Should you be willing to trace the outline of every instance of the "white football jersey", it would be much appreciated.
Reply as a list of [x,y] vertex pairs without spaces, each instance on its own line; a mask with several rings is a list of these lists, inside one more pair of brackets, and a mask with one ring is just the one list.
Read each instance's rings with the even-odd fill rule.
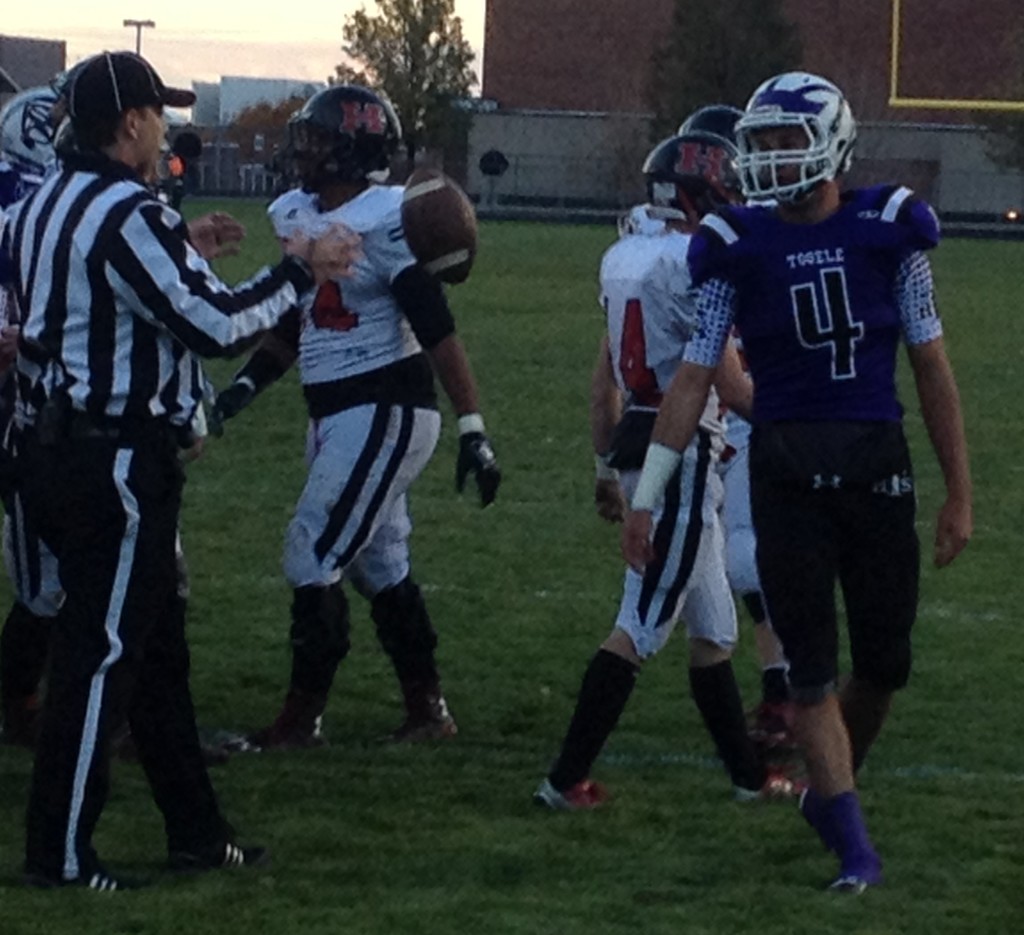
[[420,352],[420,346],[390,290],[391,283],[404,270],[416,263],[404,236],[401,220],[402,186],[372,186],[333,211],[319,212],[316,195],[297,189],[284,193],[267,209],[277,237],[284,240],[298,231],[315,238],[332,224],[343,224],[361,237],[361,256],[354,264],[352,277],[326,283],[301,298],[302,326],[299,349],[299,366],[303,384],[330,382],[375,370]]
[[[610,348],[615,379],[627,398],[627,407],[657,409],[678,367],[697,320],[686,257],[690,236],[667,227],[664,221],[648,216],[645,205],[633,209],[620,238],[603,256],[600,273],[601,303],[606,312]],[[713,433],[721,430],[717,393],[712,389],[700,425]]]

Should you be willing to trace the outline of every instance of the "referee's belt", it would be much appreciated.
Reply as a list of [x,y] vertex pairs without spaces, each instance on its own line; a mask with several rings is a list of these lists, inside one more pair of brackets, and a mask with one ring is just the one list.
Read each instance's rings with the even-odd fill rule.
[[74,409],[70,414],[67,427],[67,438],[74,440],[95,440],[112,442],[120,446],[133,447],[140,443],[145,444],[168,442],[177,448],[179,431],[188,431],[172,425],[168,420],[159,418],[109,417],[98,421],[86,413]]

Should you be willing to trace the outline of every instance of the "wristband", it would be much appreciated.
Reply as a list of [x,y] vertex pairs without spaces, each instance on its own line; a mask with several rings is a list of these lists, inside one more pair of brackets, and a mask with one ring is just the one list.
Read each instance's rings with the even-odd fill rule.
[[485,434],[483,417],[478,413],[471,413],[458,417],[458,428],[460,436],[471,433],[476,433]]
[[610,466],[608,462],[611,457],[611,452],[603,455],[595,453],[595,464],[596,480],[601,481],[617,481],[621,478],[618,470]]
[[642,470],[632,502],[632,509],[649,511],[653,512],[657,504],[661,501],[668,482],[677,469],[682,459],[682,453],[659,443],[651,443],[647,450]]

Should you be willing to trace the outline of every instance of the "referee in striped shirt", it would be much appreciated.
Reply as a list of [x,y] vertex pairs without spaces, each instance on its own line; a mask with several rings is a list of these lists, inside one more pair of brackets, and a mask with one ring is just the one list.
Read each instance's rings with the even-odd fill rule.
[[90,841],[108,792],[110,735],[127,716],[141,762],[165,822],[171,867],[197,870],[258,862],[264,849],[238,847],[219,808],[202,759],[188,682],[189,656],[180,615],[175,619],[175,541],[183,479],[177,452],[205,393],[206,381],[197,356],[232,355],[272,325],[316,282],[345,272],[355,247],[338,229],[316,241],[292,241],[282,262],[234,290],[216,278],[205,261],[242,236],[240,226],[226,215],[212,215],[190,226],[152,194],[165,128],[162,107],[194,104],[194,93],[167,88],[146,60],[129,52],[100,53],[79,68],[66,95],[78,149],[58,174],[14,210],[4,232],[15,269],[15,294],[24,315],[18,358],[20,482],[29,517],[57,557],[67,600],[55,627],[49,688],[35,762],[27,820],[26,883],[43,886],[78,885],[104,890],[125,887],[101,865]]

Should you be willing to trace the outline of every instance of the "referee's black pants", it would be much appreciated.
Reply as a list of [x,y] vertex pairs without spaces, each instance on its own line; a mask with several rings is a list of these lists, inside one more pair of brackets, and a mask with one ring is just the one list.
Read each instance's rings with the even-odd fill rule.
[[139,757],[165,822],[169,850],[196,852],[227,840],[228,833],[202,758],[188,682],[189,656],[176,589],[175,542],[183,479],[171,433],[156,422],[146,423],[129,438],[92,437],[80,431],[47,446],[30,441],[24,454],[23,484],[26,506],[42,537],[56,555],[66,601],[54,628],[50,679],[35,762],[27,820],[26,871],[53,879],[70,880],[90,875],[98,862],[90,840],[108,794],[111,736],[127,717]]

